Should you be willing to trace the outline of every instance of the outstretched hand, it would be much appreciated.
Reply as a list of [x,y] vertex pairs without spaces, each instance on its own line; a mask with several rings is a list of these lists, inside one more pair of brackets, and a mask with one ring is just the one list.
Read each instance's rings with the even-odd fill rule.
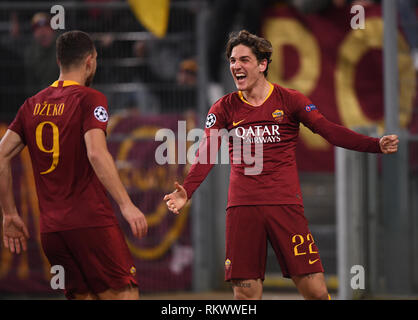
[[15,253],[20,254],[21,250],[26,251],[27,249],[27,244],[26,240],[29,238],[29,234],[28,230],[26,226],[18,214],[7,215],[5,213],[3,216],[3,242],[5,247],[9,249],[11,253]]
[[170,211],[176,214],[178,214],[182,207],[186,204],[187,200],[187,193],[183,186],[182,186],[177,182],[175,182],[175,184],[176,190],[173,192],[169,194],[164,196],[163,200],[166,201],[167,206]]
[[386,154],[396,153],[398,149],[398,146],[399,140],[397,135],[388,135],[382,137],[379,142],[380,148],[383,153]]

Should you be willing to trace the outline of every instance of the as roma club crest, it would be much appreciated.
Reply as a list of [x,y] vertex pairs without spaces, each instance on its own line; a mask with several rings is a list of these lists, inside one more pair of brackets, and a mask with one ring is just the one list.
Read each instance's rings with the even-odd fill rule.
[[283,121],[284,117],[284,111],[282,110],[276,109],[272,114],[273,118],[276,122],[281,123]]
[[231,260],[230,259],[226,259],[225,264],[225,268],[228,269],[231,267]]

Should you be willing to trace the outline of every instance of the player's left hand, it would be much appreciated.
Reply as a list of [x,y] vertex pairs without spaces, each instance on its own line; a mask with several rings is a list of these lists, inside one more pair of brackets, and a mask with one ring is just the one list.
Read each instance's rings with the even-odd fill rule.
[[3,217],[3,242],[5,247],[9,249],[11,253],[15,253],[20,254],[21,250],[26,251],[27,249],[27,245],[26,241],[29,237],[29,233],[27,227],[18,214],[12,214],[8,215],[4,214]]
[[132,204],[127,205],[129,206],[122,207],[120,208],[122,214],[125,219],[129,224],[131,228],[131,230],[134,236],[140,239],[146,235],[148,230],[148,226],[145,215],[141,212],[141,210],[134,205]]
[[166,201],[167,208],[172,212],[176,214],[179,214],[181,209],[182,209],[187,202],[187,193],[183,186],[181,185],[177,182],[175,182],[175,184],[176,190],[173,192],[164,196],[163,200]]
[[386,154],[396,153],[398,149],[398,146],[399,140],[397,135],[388,135],[382,137],[379,142],[380,148],[383,153]]

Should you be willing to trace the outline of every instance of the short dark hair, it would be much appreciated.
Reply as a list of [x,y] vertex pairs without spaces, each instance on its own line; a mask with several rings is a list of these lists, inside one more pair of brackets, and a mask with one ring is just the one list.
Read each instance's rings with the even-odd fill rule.
[[268,66],[271,61],[271,57],[273,50],[271,43],[267,40],[254,34],[252,34],[246,30],[242,30],[238,32],[231,32],[226,46],[226,55],[227,59],[230,59],[232,51],[234,47],[241,44],[246,46],[250,48],[256,57],[258,62],[260,62],[265,59],[267,60],[267,65],[264,75],[267,76],[268,72]]
[[65,70],[72,66],[77,66],[88,54],[92,54],[94,52],[95,48],[94,42],[88,34],[82,31],[75,30],[73,31],[65,32],[58,37],[56,41],[56,56],[59,63]]

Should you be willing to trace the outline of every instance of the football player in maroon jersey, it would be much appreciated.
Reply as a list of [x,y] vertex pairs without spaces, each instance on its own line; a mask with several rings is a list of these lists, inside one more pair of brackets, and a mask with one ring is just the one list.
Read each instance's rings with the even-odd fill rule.
[[106,97],[98,91],[89,87],[95,74],[97,53],[93,42],[89,35],[80,31],[71,31],[63,34],[57,39],[56,46],[60,74],[57,81],[24,102],[0,143],[0,203],[3,210],[3,243],[12,252],[18,253],[27,247],[28,231],[17,211],[12,191],[11,159],[27,146],[31,157],[40,211],[40,226],[42,247],[51,265],[61,265],[65,272],[65,293],[68,299],[135,299],[139,297],[135,267],[108,196],[107,191],[119,206],[122,214],[129,224],[134,235],[139,238],[147,233],[147,223],[144,215],[132,202],[120,180],[114,161],[107,148],[105,136],[109,117]]
[[[363,152],[392,153],[397,151],[398,139],[396,135],[385,136],[379,139],[362,135],[327,120],[310,100],[296,90],[288,89],[269,82],[266,78],[272,52],[272,47],[269,41],[243,30],[238,33],[231,34],[227,44],[226,53],[237,91],[226,95],[213,104],[208,113],[203,143],[199,147],[197,159],[206,158],[214,148],[217,152],[220,145],[220,130],[228,130],[231,169],[226,220],[226,240],[225,281],[232,281],[235,299],[261,299],[267,251],[267,240],[272,245],[284,276],[292,279],[299,291],[305,299],[329,299],[321,262],[318,250],[305,218],[302,197],[297,170],[295,153],[300,123],[302,123],[315,133],[319,134],[332,144],[340,147]],[[206,177],[213,165],[206,161],[195,161],[183,185],[175,184],[176,191],[163,197],[169,209],[177,214]],[[260,172],[253,174],[246,170],[251,164],[244,161],[236,161],[236,155],[243,154],[249,145],[253,151],[261,150],[262,166]],[[218,144],[213,148],[212,144],[218,140]],[[235,153],[237,145],[241,152]]]

